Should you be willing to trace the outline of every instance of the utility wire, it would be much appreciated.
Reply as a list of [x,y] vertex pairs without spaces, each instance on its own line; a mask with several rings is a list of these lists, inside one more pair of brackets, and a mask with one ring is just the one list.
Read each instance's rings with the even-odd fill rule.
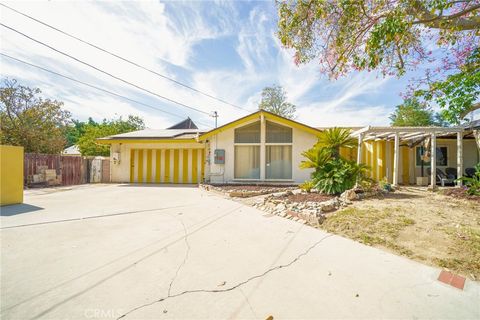
[[[163,110],[151,105],[127,97],[105,89],[99,87],[82,81],[76,79],[68,76],[45,68],[25,61],[0,52],[0,55],[32,67],[37,68],[44,71],[67,79],[83,85],[112,95],[143,106],[183,119],[185,117],[168,111]],[[213,126],[197,121],[197,123],[202,124],[209,127]]]
[[113,78],[136,88],[143,91],[160,98],[171,102],[189,109],[202,113],[210,116],[211,114],[197,108],[189,106],[185,104],[166,97],[144,88],[126,80],[112,74],[97,67],[93,65],[83,61],[73,56],[55,48],[43,42],[29,36],[17,30],[2,23],[0,25],[25,37],[52,50],[78,62],[96,70]]
[[176,84],[196,92],[213,99],[236,108],[249,112],[249,110],[236,105],[222,99],[209,94],[176,80],[158,72],[147,67],[141,65],[133,61],[123,57],[110,51],[78,37],[60,29],[44,22],[33,17],[27,14],[13,8],[2,3],[0,5],[13,11],[25,17],[43,25],[54,30],[94,48],[110,55],[130,64],[149,72],[172,82]]

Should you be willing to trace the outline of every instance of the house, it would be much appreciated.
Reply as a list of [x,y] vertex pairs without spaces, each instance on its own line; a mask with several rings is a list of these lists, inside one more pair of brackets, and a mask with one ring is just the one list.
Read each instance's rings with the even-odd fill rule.
[[264,111],[258,111],[212,130],[201,130],[189,119],[164,130],[154,130],[150,129],[115,135],[99,139],[98,143],[111,144],[111,182],[151,183],[198,183],[202,181],[209,181],[213,183],[252,182],[301,183],[310,177],[310,171],[298,168],[302,159],[301,153],[312,146],[317,140],[317,136],[321,131],[301,123]]
[[79,149],[78,145],[72,145],[72,146],[65,148],[61,153],[62,155],[69,156],[81,156],[81,153]]
[[[279,183],[283,184],[300,183],[310,178],[311,170],[298,168],[303,159],[301,153],[313,146],[322,130],[265,111],[261,110],[211,130],[198,129],[190,118],[166,129],[156,130],[149,129],[115,135],[98,139],[98,143],[111,145],[111,182],[149,183],[199,183],[205,181],[213,183]],[[359,139],[359,148],[341,150],[341,155],[351,160],[355,160],[369,165],[371,178],[378,180],[385,178],[392,183],[416,184],[416,178],[422,175],[418,160],[420,143],[426,136],[433,137],[431,144],[436,151],[435,157],[437,168],[457,167],[461,168],[472,167],[479,161],[479,156],[471,128],[456,127],[452,128],[427,127],[422,128],[368,127],[352,130],[352,136]],[[457,152],[459,145],[462,156],[461,166],[457,165]],[[430,164],[424,161],[424,167]]]

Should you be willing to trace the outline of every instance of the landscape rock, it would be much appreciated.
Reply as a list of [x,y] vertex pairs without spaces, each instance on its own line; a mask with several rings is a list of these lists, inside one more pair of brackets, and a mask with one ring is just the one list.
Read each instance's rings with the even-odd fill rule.
[[349,189],[342,193],[340,197],[341,198],[344,200],[351,201],[358,200],[359,198],[357,194],[354,189]]

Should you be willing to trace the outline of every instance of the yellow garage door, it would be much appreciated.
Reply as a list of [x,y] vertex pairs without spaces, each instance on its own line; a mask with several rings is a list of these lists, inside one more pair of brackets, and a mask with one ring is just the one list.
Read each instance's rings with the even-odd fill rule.
[[204,168],[205,156],[204,149],[132,149],[130,155],[131,159],[130,182],[135,183],[172,183],[187,184],[191,183],[195,184],[203,181],[204,175]]

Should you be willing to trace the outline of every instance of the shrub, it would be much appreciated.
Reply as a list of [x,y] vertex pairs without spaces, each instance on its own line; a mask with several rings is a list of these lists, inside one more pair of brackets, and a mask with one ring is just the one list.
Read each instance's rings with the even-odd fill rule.
[[350,137],[350,129],[332,128],[324,131],[320,134],[319,139],[314,147],[302,153],[306,160],[302,161],[300,168],[313,168],[312,179],[314,185],[320,192],[330,194],[337,194],[351,188],[358,182],[362,182],[365,178],[365,173],[368,167],[362,164],[357,164],[356,162],[345,159],[340,156],[340,148],[352,148],[356,146],[356,141]]
[[474,177],[461,177],[459,180],[463,182],[467,188],[467,194],[472,195],[479,195],[480,197],[480,163],[478,163],[475,167],[475,172],[473,176]]
[[367,166],[360,164],[359,166],[356,162],[345,160],[340,158],[328,161],[314,172],[312,176],[312,180],[315,184],[315,186],[320,192],[328,194],[338,194],[352,188],[359,181],[363,180],[365,170]]
[[306,181],[299,185],[300,189],[308,193],[313,189],[315,185],[313,181],[309,180]]

